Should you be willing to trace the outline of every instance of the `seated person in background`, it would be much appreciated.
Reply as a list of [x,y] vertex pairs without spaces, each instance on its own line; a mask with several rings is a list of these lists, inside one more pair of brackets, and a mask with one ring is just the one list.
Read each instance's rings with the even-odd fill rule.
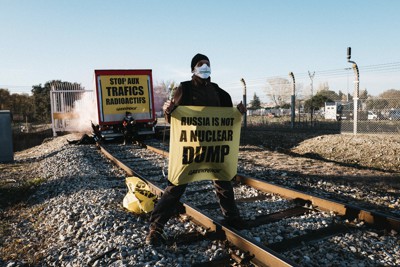
[[132,116],[131,112],[127,111],[122,124],[123,127],[124,141],[123,145],[125,145],[129,143],[132,143],[135,132],[135,126],[136,122]]
[[67,142],[70,144],[84,145],[85,144],[95,144],[96,142],[94,136],[89,136],[88,134],[84,134],[81,138],[82,139],[76,140],[68,140],[67,138]]

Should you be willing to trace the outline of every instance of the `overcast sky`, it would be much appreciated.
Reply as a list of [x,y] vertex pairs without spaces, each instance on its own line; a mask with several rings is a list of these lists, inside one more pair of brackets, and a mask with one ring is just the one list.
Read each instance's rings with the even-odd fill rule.
[[80,83],[88,89],[93,89],[93,73],[95,69],[153,69],[153,83],[164,81],[180,82],[191,78],[190,60],[197,53],[203,53],[211,59],[212,80],[230,93],[234,101],[241,101],[243,89],[240,79],[244,78],[247,84],[248,100],[255,92],[265,101],[264,91],[267,79],[277,76],[289,79],[288,73],[293,71],[298,85],[304,92],[309,90],[311,81],[308,72],[316,74],[313,79],[315,90],[322,83],[328,83],[332,90],[353,91],[354,72],[345,69],[351,67],[346,58],[347,47],[352,46],[352,58],[360,68],[360,89],[366,88],[370,94],[376,95],[390,88],[400,89],[400,50],[399,46],[400,12],[400,1],[391,0],[311,1],[266,0],[242,1],[180,1],[176,0],[162,1],[148,0],[144,1],[58,0],[0,0],[1,20],[0,35],[0,88],[7,88],[12,92],[30,92],[32,85],[42,84],[55,79]]

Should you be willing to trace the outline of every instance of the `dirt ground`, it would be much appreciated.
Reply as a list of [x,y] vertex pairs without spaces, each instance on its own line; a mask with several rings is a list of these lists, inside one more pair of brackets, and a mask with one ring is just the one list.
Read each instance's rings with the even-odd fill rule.
[[296,133],[273,131],[249,131],[244,139],[246,144],[261,146],[272,151],[280,152],[292,157],[304,157],[323,161],[336,163],[340,165],[385,172],[400,175],[400,135],[372,135],[360,134],[356,135],[350,134],[329,134],[307,133]]

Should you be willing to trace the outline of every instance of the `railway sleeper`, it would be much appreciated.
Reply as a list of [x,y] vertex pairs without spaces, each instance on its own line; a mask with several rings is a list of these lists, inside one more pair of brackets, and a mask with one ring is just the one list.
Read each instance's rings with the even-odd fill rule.
[[[204,233],[199,232],[195,232],[187,233],[176,235],[174,237],[167,240],[167,244],[173,245],[171,244],[181,245],[190,244],[201,241],[206,240],[219,240],[227,242],[231,248],[232,252],[231,252],[229,257],[225,256],[221,258],[210,261],[199,263],[195,263],[190,266],[234,266],[249,267],[253,267],[258,266],[252,263],[253,255],[247,251],[244,251],[238,248],[230,242],[227,239],[226,233],[218,226],[215,231],[206,230]],[[184,213],[181,213],[180,220],[185,221],[189,220],[198,225],[202,225],[202,223],[198,221],[193,217],[184,215]],[[222,225],[225,227],[227,226],[223,223],[218,221]]]
[[327,227],[321,229],[315,230],[310,230],[307,234],[288,239],[283,241],[270,244],[264,244],[269,248],[279,253],[291,250],[302,246],[306,243],[312,243],[334,236],[343,233],[353,231],[355,227],[354,227],[349,224],[333,223]]
[[256,266],[251,261],[253,257],[253,256],[249,255],[248,253],[243,257],[237,255],[233,252],[232,251],[229,255],[225,255],[220,258],[209,261],[199,263],[195,263],[190,266],[195,267],[218,267],[235,266],[248,267],[252,267]]
[[257,227],[263,225],[276,222],[282,220],[286,218],[294,217],[303,215],[311,211],[309,210],[311,209],[301,206],[294,206],[296,207],[288,208],[288,209],[273,213],[257,216],[255,220],[249,221],[247,221],[249,229],[250,228]]
[[[251,203],[257,201],[262,201],[267,199],[267,196],[263,195],[261,195],[259,196],[252,197],[246,198],[240,198],[235,200],[237,204],[238,203]],[[217,209],[219,206],[219,204],[215,202],[213,203],[209,203],[202,205],[197,205],[196,207],[200,209]],[[205,190],[197,191],[193,191],[192,195],[193,194],[197,192],[201,192],[204,191],[204,193],[208,193],[209,191],[209,189],[203,189]]]
[[261,200],[260,201],[268,199],[269,198],[265,195],[260,195],[258,196],[251,197],[245,198],[240,198],[236,199],[236,202],[248,203],[257,201]]
[[205,233],[193,232],[180,234],[170,238],[167,241],[168,244],[174,244],[181,245],[190,244],[201,241],[208,240],[212,240],[210,241],[217,240],[225,240],[225,236],[224,232],[220,231],[206,231]]
[[[243,229],[247,229],[279,221],[283,219],[298,216],[303,215],[309,212],[310,210],[309,208],[302,206],[294,206],[296,207],[289,208],[285,210],[269,214],[261,215],[257,216],[254,220],[244,220],[247,226]],[[197,206],[196,207],[202,210],[206,210],[215,209],[219,207],[219,203],[208,203],[208,204]]]

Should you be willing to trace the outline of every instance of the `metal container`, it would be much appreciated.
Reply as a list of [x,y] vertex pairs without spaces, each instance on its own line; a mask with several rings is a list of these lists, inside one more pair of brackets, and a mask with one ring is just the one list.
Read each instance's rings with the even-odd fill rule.
[[14,162],[13,143],[12,137],[11,116],[11,112],[8,110],[0,110],[0,162],[5,163]]

